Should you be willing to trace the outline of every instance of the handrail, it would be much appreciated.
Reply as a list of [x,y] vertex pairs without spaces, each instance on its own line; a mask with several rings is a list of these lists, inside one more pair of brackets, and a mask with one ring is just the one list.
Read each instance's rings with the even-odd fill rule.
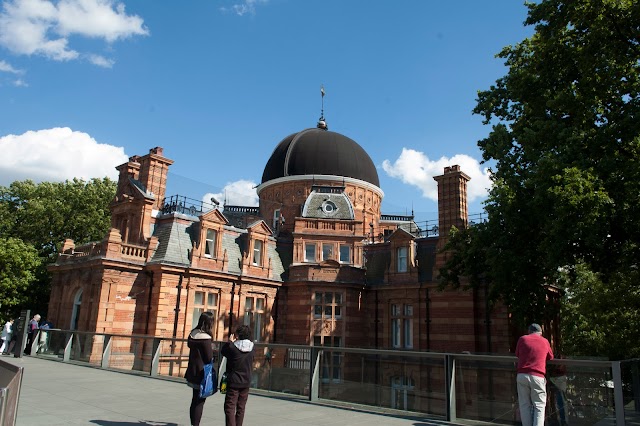
[[[281,385],[272,388],[273,380],[282,380],[293,385],[294,394],[304,395],[312,402],[320,399],[377,406],[398,409],[390,406],[391,394],[405,391],[403,399],[415,384],[411,381],[393,384],[392,379],[397,381],[406,369],[413,372],[421,382],[415,398],[433,398],[432,404],[439,407],[436,411],[417,411],[454,421],[458,419],[478,420],[476,413],[464,404],[456,405],[456,401],[469,400],[470,382],[478,386],[478,404],[497,406],[496,410],[501,413],[495,419],[504,419],[505,408],[515,417],[515,366],[517,358],[512,355],[432,352],[344,347],[296,345],[265,342],[256,342],[255,362],[260,368],[258,389],[292,393]],[[47,341],[43,346],[35,344],[32,350],[36,356],[68,362],[83,362],[100,368],[143,372],[153,377],[183,377],[188,357],[187,339],[143,334],[101,333],[73,330],[49,329],[43,336]],[[597,415],[602,416],[611,413],[618,426],[625,426],[625,413],[623,384],[633,376],[634,383],[640,383],[640,359],[617,361],[563,358],[550,361],[549,367],[563,366],[572,372],[576,385],[590,383],[594,386],[591,404],[603,404]],[[634,393],[633,400],[640,401],[640,389],[626,385]],[[335,365],[339,369],[336,377],[331,371]],[[218,370],[222,370],[223,360],[219,359]],[[365,402],[356,401],[352,398],[366,398]],[[223,341],[214,341],[214,345],[220,346]],[[374,395],[376,401],[372,404],[370,400]],[[640,411],[640,404],[636,404],[636,410]],[[34,342],[41,342],[38,335]]]

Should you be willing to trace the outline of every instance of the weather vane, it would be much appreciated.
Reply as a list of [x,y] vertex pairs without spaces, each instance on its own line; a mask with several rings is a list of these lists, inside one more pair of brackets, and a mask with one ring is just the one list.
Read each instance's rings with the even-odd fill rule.
[[324,100],[325,92],[324,87],[325,86],[321,85],[321,91],[320,89],[321,95],[321,115],[317,125],[317,127],[324,130],[328,130],[328,127],[325,120],[324,115]]

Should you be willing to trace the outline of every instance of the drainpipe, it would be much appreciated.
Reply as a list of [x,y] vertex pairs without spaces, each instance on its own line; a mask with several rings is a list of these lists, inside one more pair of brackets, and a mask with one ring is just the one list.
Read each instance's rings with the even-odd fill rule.
[[491,326],[490,308],[489,297],[488,285],[483,280],[485,296],[485,307],[486,317],[485,321],[486,325],[487,350],[488,354],[492,352]]
[[430,349],[430,305],[429,288],[426,288],[425,297],[425,308],[426,316],[425,320],[426,328],[426,350],[429,351]]
[[153,286],[154,272],[152,271],[148,271],[147,273],[149,277],[149,286],[147,306],[147,312],[145,328],[145,334],[148,334],[151,311],[152,293]]
[[[492,350],[491,339],[491,325],[489,297],[488,287],[483,279],[482,282],[484,284],[485,302],[485,322],[486,330],[487,348],[487,352],[491,354]],[[495,401],[494,390],[493,370],[489,370],[488,384],[489,392],[489,397],[491,401]],[[490,417],[494,418],[495,415],[494,410],[494,404],[490,404]]]
[[[179,277],[179,281],[177,286],[177,290],[176,306],[174,310],[175,313],[174,318],[174,324],[172,338],[176,338],[177,334],[178,322],[179,318],[180,306],[181,294],[183,278],[184,274],[180,273]],[[175,346],[175,342],[172,346]]]
[[417,310],[418,316],[418,350],[422,352],[422,342],[421,338],[422,334],[422,318],[420,306],[422,302],[422,298],[423,282],[418,283],[420,286],[418,290],[418,306]]
[[272,308],[272,316],[274,324],[273,327],[273,343],[277,343],[277,334],[278,318],[278,314],[279,296],[282,297],[280,293],[281,293],[281,287],[276,290],[276,295],[273,301]]
[[[180,305],[182,285],[183,278],[184,274],[180,273],[179,277],[179,281],[177,287],[177,295],[174,319],[174,324],[172,337],[175,339],[177,335],[178,321],[180,309]],[[175,340],[172,340],[171,347],[171,355],[175,354],[175,348],[176,344]],[[173,362],[171,362],[169,366],[169,375],[171,376],[173,372]]]
[[233,317],[234,299],[236,282],[234,281],[232,284],[231,294],[231,298],[229,312],[229,329],[228,336],[229,334],[230,336],[233,325]]
[[[375,289],[375,322],[374,320],[375,328],[375,348],[379,349],[378,333],[379,323],[379,300],[378,295],[379,289]],[[375,381],[376,389],[379,389],[376,393],[376,404],[380,406],[380,401],[381,399],[380,394],[380,390],[381,386],[379,386],[380,382],[380,374],[379,369],[380,359],[379,355],[376,355],[375,370]]]

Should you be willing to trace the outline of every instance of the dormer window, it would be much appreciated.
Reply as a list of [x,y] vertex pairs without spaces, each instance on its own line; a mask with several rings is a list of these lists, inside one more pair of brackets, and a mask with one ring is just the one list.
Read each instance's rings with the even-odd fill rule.
[[408,248],[406,247],[400,247],[398,248],[397,249],[397,259],[396,257],[397,265],[397,272],[401,273],[403,272],[407,272],[408,268],[408,262],[407,264],[408,256]]
[[281,213],[279,209],[278,209],[274,211],[273,222],[273,226],[271,227],[275,230],[278,230],[280,225],[281,217]]
[[217,235],[217,231],[213,229],[207,229],[206,235],[205,248],[205,257],[211,258],[216,256],[216,247]]
[[254,240],[253,257],[253,265],[260,266],[262,266],[263,241],[259,240]]

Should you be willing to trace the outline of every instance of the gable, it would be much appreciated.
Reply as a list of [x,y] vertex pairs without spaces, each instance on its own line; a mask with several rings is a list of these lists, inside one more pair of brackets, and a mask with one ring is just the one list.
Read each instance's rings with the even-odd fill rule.
[[396,244],[401,244],[408,241],[413,241],[415,237],[412,234],[401,228],[397,228],[388,238],[388,242],[389,241]]
[[266,224],[264,220],[258,220],[248,225],[246,229],[248,230],[249,234],[253,236],[257,235],[272,236],[273,232],[270,227]]
[[200,216],[200,220],[203,224],[214,223],[224,225],[229,224],[229,222],[223,214],[217,209],[213,209],[203,214]]

